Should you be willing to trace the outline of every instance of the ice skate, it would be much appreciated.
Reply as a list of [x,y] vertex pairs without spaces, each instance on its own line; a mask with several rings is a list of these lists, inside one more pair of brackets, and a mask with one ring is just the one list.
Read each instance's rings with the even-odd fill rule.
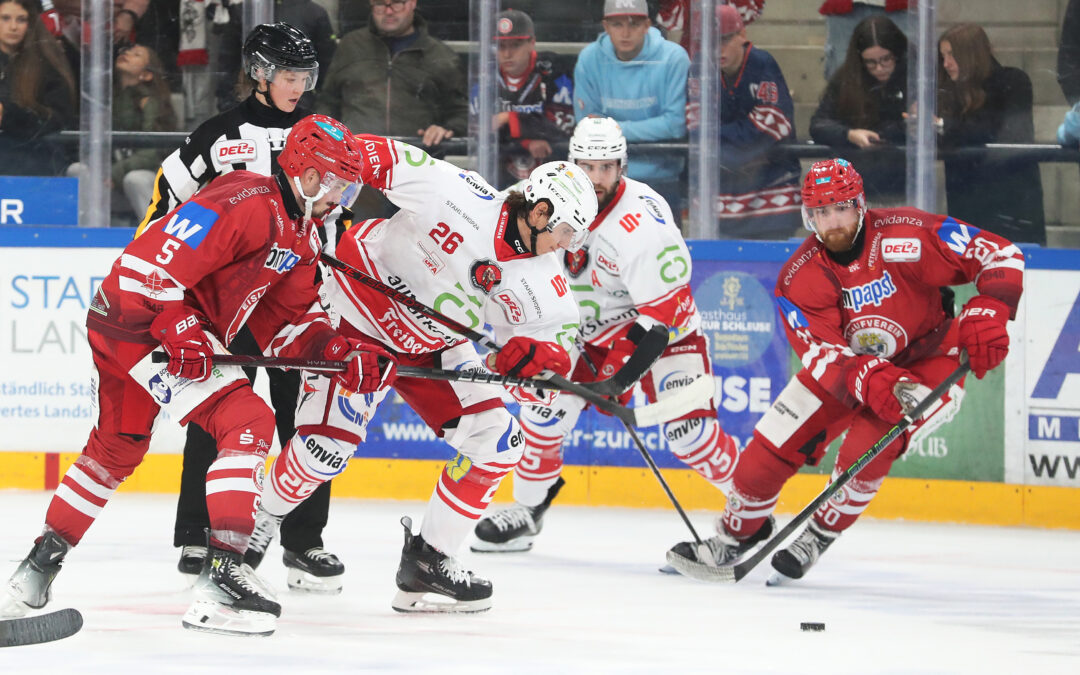
[[771,564],[775,571],[765,583],[769,586],[775,586],[794,580],[801,579],[840,534],[836,532],[830,532],[820,528],[816,521],[812,521],[809,525],[790,546],[772,555]]
[[491,606],[492,585],[488,580],[478,577],[461,566],[460,562],[428,545],[419,534],[413,535],[411,530],[412,522],[409,517],[402,517],[401,522],[405,530],[405,542],[395,581],[399,589],[392,603],[392,608],[399,612],[414,613],[473,613],[488,610]]
[[242,561],[242,556],[238,553],[210,546],[207,561],[196,585],[197,596],[183,617],[183,626],[189,629],[222,634],[245,636],[268,636],[274,632],[281,608],[252,569]]
[[30,609],[42,609],[51,599],[51,584],[61,568],[63,561],[71,546],[53,530],[47,530],[39,541],[35,543],[27,557],[22,561],[8,581],[4,593],[0,595],[0,618],[15,618],[24,616]]
[[510,507],[481,518],[475,529],[476,540],[470,545],[473,552],[522,552],[531,550],[534,540],[542,528],[542,518],[565,482],[560,476],[550,488],[547,495],[541,504],[535,507],[530,507],[517,503]]
[[256,513],[254,527],[244,557],[244,563],[248,565],[253,569],[257,569],[263,558],[269,545],[276,535],[285,516],[275,516],[267,512],[260,506]]
[[207,553],[207,547],[202,545],[184,545],[181,549],[181,555],[177,567],[180,573],[193,577],[197,577],[201,572],[204,566]]
[[340,594],[343,587],[343,577],[345,568],[337,556],[320,547],[312,547],[301,553],[285,550],[283,556],[283,562],[288,572],[287,581],[289,588],[299,591],[323,594]]
[[722,530],[718,535],[705,539],[701,545],[691,542],[682,542],[672,547],[667,553],[666,558],[671,567],[683,575],[702,580],[710,580],[714,575],[709,572],[721,566],[729,566],[734,564],[757,544],[769,538],[776,527],[774,519],[771,515],[754,535],[743,541],[737,540]]

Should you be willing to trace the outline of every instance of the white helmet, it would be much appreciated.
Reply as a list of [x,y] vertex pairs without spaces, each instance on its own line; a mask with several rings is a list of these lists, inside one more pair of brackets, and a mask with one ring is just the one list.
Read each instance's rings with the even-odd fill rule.
[[524,187],[524,195],[530,206],[542,200],[548,200],[552,210],[547,229],[551,230],[560,223],[565,222],[571,226],[575,233],[568,247],[570,251],[576,251],[583,245],[588,235],[589,227],[597,215],[598,204],[593,185],[584,170],[571,162],[560,161],[545,163],[534,169]]
[[620,125],[614,119],[607,117],[586,117],[578,123],[570,140],[568,157],[571,161],[588,160],[605,160],[612,159],[619,160],[620,167],[625,167],[627,159],[627,144]]

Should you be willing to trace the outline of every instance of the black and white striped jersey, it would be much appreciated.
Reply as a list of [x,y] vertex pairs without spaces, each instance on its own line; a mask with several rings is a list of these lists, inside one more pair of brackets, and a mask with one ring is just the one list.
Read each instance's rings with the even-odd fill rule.
[[203,123],[185,139],[184,144],[165,159],[157,174],[152,200],[138,229],[138,234],[151,223],[162,217],[216,177],[237,170],[246,170],[265,175],[270,175],[277,157],[284,148],[286,137],[294,124],[312,111],[299,107],[289,114],[263,105],[252,94],[243,102]]

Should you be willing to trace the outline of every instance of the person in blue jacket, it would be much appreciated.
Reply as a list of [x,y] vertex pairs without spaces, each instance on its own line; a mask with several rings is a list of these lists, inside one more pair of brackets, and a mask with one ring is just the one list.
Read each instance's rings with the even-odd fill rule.
[[[690,60],[685,50],[676,43],[666,40],[650,22],[646,0],[605,0],[603,21],[604,33],[580,52],[574,72],[574,110],[577,121],[589,116],[606,116],[618,121],[628,142],[633,143],[681,140],[686,136],[686,89]],[[666,198],[677,218],[681,210],[679,179],[685,165],[686,151],[657,153],[635,152],[638,157],[629,167],[628,176],[646,182]]]

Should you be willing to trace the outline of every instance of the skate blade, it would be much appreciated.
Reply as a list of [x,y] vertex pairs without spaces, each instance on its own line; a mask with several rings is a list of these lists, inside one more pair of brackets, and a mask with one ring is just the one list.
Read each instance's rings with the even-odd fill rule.
[[535,535],[519,537],[503,543],[489,542],[476,538],[470,545],[470,551],[480,553],[505,552],[527,552],[532,549]]
[[679,571],[670,565],[665,565],[658,568],[658,571],[663,574],[670,575],[680,575]]
[[796,579],[785,575],[778,571],[774,571],[766,581],[766,586],[771,587],[788,585]]
[[685,558],[669,550],[666,557],[668,563],[675,571],[684,576],[702,581],[717,583],[735,583],[737,580],[733,566],[723,566],[709,565]]
[[456,601],[445,596],[434,593],[410,592],[399,590],[392,601],[392,608],[396,611],[404,613],[432,613],[436,614],[451,613],[477,613],[489,610],[492,605],[491,597],[470,601]]
[[199,599],[194,601],[183,617],[182,624],[185,629],[218,634],[245,637],[264,637],[274,634],[276,627],[276,617],[271,613],[242,610],[235,610],[212,600]]
[[326,577],[320,577],[296,568],[288,568],[287,583],[289,588],[294,591],[316,594],[331,595],[341,594],[343,587],[343,574]]
[[28,613],[31,608],[25,603],[15,598],[10,592],[0,591],[0,619],[7,619],[22,618]]

